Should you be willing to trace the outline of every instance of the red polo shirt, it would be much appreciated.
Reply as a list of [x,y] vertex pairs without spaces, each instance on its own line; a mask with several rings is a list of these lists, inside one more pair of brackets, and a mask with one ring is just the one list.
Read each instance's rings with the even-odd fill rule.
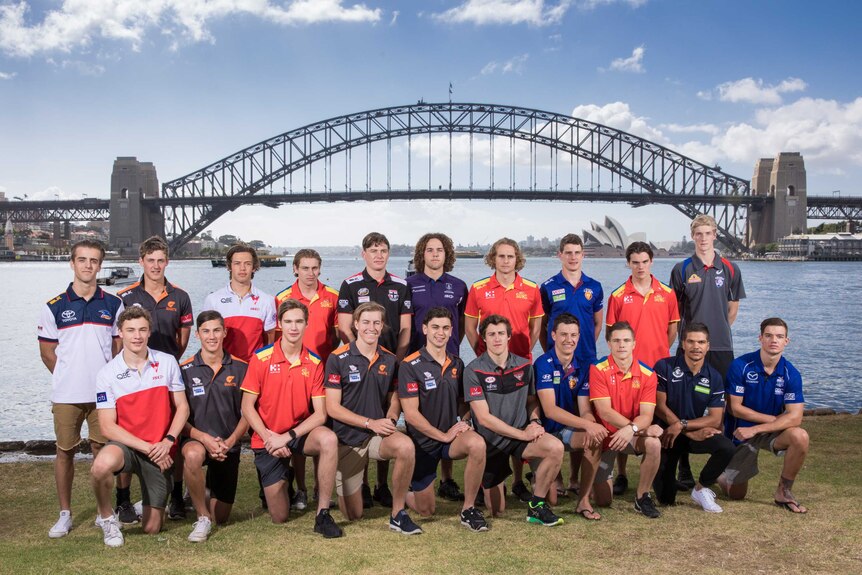
[[[308,324],[303,339],[303,345],[312,350],[325,362],[333,349],[333,336],[336,323],[337,313],[338,291],[318,281],[317,293],[310,299],[305,298],[297,282],[290,287],[278,293],[275,298],[276,314],[281,303],[288,299],[294,299],[306,305],[309,311]],[[276,329],[276,341],[281,337],[281,330]]]
[[680,321],[676,298],[672,289],[651,275],[651,287],[644,296],[634,287],[631,276],[627,281],[612,292],[608,300],[606,322],[608,326],[620,321],[628,321],[635,331],[636,353],[638,358],[652,368],[658,360],[670,356],[667,331],[669,324]]
[[[497,314],[506,317],[512,323],[512,335],[509,345],[509,352],[531,360],[531,352],[529,320],[544,316],[539,288],[537,284],[516,274],[513,284],[508,287],[501,285],[495,275],[478,281],[471,286],[466,303],[465,315],[480,320],[490,315]],[[481,355],[485,350],[485,342],[480,337],[477,355]]]
[[[631,420],[640,415],[640,408],[641,404],[656,405],[657,378],[654,372],[635,357],[628,372],[623,373],[615,363],[612,356],[607,356],[590,367],[590,376],[589,381],[591,402],[601,399],[610,399],[612,408],[618,413]],[[594,404],[593,409],[597,421],[601,423],[612,433],[616,432],[617,428],[600,418]]]

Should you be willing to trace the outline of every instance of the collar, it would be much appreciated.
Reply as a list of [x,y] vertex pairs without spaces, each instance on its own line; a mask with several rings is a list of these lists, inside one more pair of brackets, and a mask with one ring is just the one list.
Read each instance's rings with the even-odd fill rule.
[[621,368],[617,365],[612,355],[608,355],[608,361],[614,372],[618,374],[622,374],[622,380],[628,379],[634,376],[636,367],[639,365],[637,357],[633,354],[632,358],[632,362],[628,372],[627,373],[623,373]]
[[385,271],[383,279],[379,282],[368,273],[367,267],[362,269],[362,273],[364,281],[368,282],[372,282],[377,285],[381,285],[390,281],[391,281],[391,276],[387,269]]
[[[193,355],[193,363],[196,367],[201,366],[207,365],[203,359],[201,349]],[[223,350],[223,357],[221,365],[228,365],[232,363],[232,355],[225,350]]]
[[558,282],[565,285],[571,285],[576,290],[587,283],[594,281],[588,276],[582,270],[580,280],[577,285],[572,284],[564,275],[562,270],[553,277]]
[[317,285],[314,296],[310,300],[305,298],[304,294],[302,292],[297,279],[292,286],[288,289],[290,296],[294,299],[307,301],[311,303],[317,300],[320,296],[321,292],[325,289],[325,285],[318,280]]
[[[565,366],[563,366],[556,353],[555,346],[552,346],[547,352],[552,359],[555,368],[558,368],[562,373],[565,369]],[[577,371],[577,363],[575,358],[573,354],[570,366],[572,371]]]
[[241,297],[232,290],[231,285],[229,281],[226,287],[227,292],[237,297],[241,301],[245,297],[252,296],[255,298],[260,298],[260,292],[252,282],[252,284],[248,293],[246,296]]
[[711,266],[706,266],[696,253],[692,255],[692,263],[695,265],[696,269],[708,269],[712,268],[719,269],[724,269],[724,264],[721,253],[717,250],[713,250],[715,251],[715,255]]
[[[172,293],[176,288],[168,281],[165,276],[165,284],[164,293],[168,294]],[[145,276],[142,275],[138,282],[138,286],[142,290],[146,290],[145,285]]]
[[674,368],[680,368],[685,373],[687,373],[693,377],[701,376],[705,376],[709,377],[709,364],[705,357],[700,369],[697,373],[693,373],[689,367],[685,358],[684,354],[680,354],[674,357]]
[[504,287],[507,291],[511,289],[516,289],[522,287],[523,283],[522,278],[519,273],[516,272],[515,277],[513,283],[511,287],[507,286],[503,286],[497,279],[496,273],[491,274],[489,278],[489,282],[488,287],[492,289],[496,289],[498,287]]
[[[419,351],[421,358],[425,361],[431,363],[438,366],[440,365],[434,357],[430,353],[427,349],[427,346],[423,346]],[[452,356],[446,351],[446,357],[445,361],[442,366],[442,371],[445,375],[446,368],[452,363]]]
[[[652,274],[650,276],[651,280],[650,283],[650,287],[647,293],[642,297],[646,298],[650,294],[656,292],[660,287],[660,283],[658,279]],[[625,284],[625,294],[636,293],[640,296],[640,292],[636,289],[634,285],[632,276],[630,275]]]
[[420,279],[425,283],[441,283],[448,280],[449,273],[445,272],[437,279],[433,279],[424,272],[418,272],[414,275],[419,279]]
[[767,375],[765,369],[763,362],[760,355],[760,350],[754,352],[754,365],[759,373],[763,373],[766,378],[772,377],[780,371],[784,371],[784,365],[785,359],[783,355],[779,358],[779,360],[776,364],[772,374]]
[[[73,282],[70,282],[67,288],[66,292],[67,298],[71,301],[79,300],[83,300],[84,298],[78,295],[73,289]],[[104,293],[101,287],[97,286],[93,296],[91,299],[104,299]]]
[[[350,355],[359,356],[365,358],[365,356],[358,348],[355,340],[349,343],[349,351]],[[378,343],[375,354],[369,364],[374,364],[377,360],[381,356],[382,346]]]

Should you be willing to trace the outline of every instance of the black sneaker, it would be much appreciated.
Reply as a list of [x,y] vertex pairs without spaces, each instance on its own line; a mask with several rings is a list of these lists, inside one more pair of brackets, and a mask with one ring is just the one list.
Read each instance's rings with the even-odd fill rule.
[[183,502],[182,498],[177,498],[171,497],[168,509],[168,515],[169,519],[174,520],[182,520],[186,519],[186,513],[185,506]]
[[516,496],[521,502],[528,502],[531,500],[532,496],[531,492],[530,492],[523,481],[518,481],[513,483],[512,488],[512,494]]
[[417,535],[423,533],[422,529],[416,524],[412,520],[403,508],[395,517],[390,517],[389,528],[394,531],[407,535]]
[[437,494],[440,497],[450,501],[456,502],[464,500],[464,496],[456,482],[452,478],[441,481],[438,487]]
[[649,518],[658,518],[661,514],[656,507],[649,492],[647,492],[641,497],[635,499],[634,506],[635,510]]
[[613,495],[618,496],[623,495],[627,490],[629,485],[628,480],[626,475],[617,475],[613,483]]
[[479,508],[480,507],[485,507],[484,493],[484,489],[480,488],[477,493],[474,503],[475,507]]
[[543,501],[535,505],[528,503],[527,522],[539,524],[547,527],[561,525],[565,522],[562,518],[554,514],[550,507],[546,502]]
[[481,511],[473,507],[463,510],[460,514],[460,521],[462,525],[474,532],[481,532],[488,531],[489,527]]
[[393,502],[392,494],[389,489],[387,484],[383,484],[375,486],[373,498],[375,502],[376,500],[382,507],[391,507]]
[[317,515],[315,519],[314,531],[322,535],[326,538],[337,538],[342,537],[343,533],[342,529],[338,526],[330,514],[328,509],[322,509]]
[[140,519],[135,510],[133,504],[129,501],[125,501],[116,506],[115,513],[120,523],[125,525],[129,525],[138,523]]
[[691,471],[690,467],[684,467],[680,464],[676,484],[678,491],[688,491],[692,489],[696,483]]
[[373,500],[370,488],[367,484],[363,484],[361,488],[363,503],[363,508],[368,509],[373,507]]

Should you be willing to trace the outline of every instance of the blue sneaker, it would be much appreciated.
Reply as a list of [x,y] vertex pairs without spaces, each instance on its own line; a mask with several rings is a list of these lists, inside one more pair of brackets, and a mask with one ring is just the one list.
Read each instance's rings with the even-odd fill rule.
[[389,526],[391,530],[407,535],[415,535],[422,534],[423,530],[416,524],[412,520],[403,508],[395,517],[390,517]]

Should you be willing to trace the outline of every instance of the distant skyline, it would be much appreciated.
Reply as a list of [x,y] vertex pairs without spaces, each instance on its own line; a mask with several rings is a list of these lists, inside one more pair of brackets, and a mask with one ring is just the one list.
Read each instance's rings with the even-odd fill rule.
[[[453,101],[509,104],[568,114],[633,133],[749,180],[757,159],[788,151],[802,152],[808,170],[808,194],[862,194],[862,81],[858,72],[858,24],[862,10],[857,3],[788,1],[586,0],[430,0],[422,3],[387,0],[137,0],[0,0],[0,188],[8,197],[55,198],[108,197],[112,161],[119,155],[153,162],[163,183],[274,135],[333,116],[386,106],[448,100],[451,82]],[[630,231],[644,231],[650,241],[678,240],[688,230],[687,218],[669,206],[631,208],[624,205],[413,201],[241,208],[218,220],[210,230],[216,235],[231,233],[277,245],[352,245],[370,230],[384,231],[392,242],[411,243],[426,230],[444,231],[463,244],[488,243],[502,235],[552,237],[580,231],[609,214]]]

